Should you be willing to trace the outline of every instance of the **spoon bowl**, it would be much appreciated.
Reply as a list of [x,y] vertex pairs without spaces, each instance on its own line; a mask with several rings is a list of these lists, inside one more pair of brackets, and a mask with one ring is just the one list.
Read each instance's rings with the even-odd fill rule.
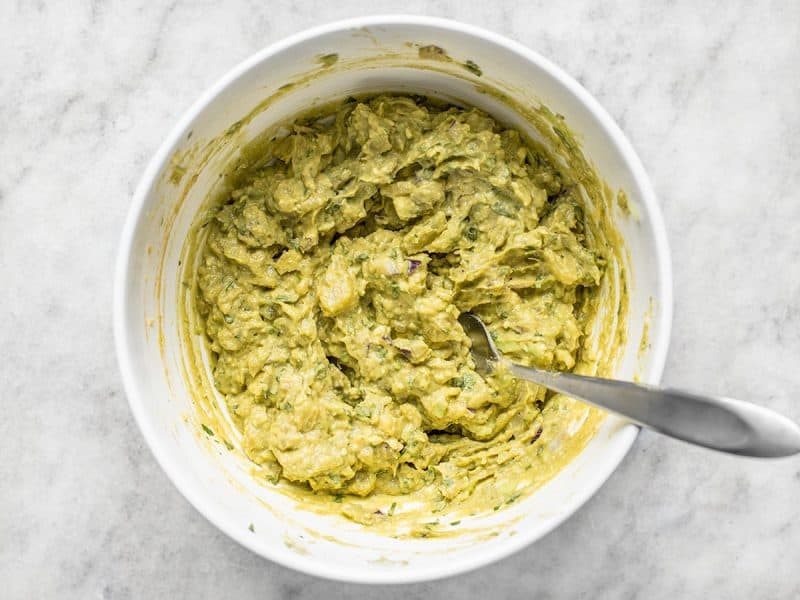
[[503,358],[486,326],[479,317],[471,313],[462,313],[458,320],[471,342],[471,352],[477,372],[483,375],[492,371],[500,361],[506,361],[515,376],[605,409],[627,418],[639,425],[667,436],[700,446],[738,455],[767,458],[783,457],[800,453],[800,426],[786,417],[764,407],[730,398],[709,396],[689,392],[627,382],[543,370],[514,363]]

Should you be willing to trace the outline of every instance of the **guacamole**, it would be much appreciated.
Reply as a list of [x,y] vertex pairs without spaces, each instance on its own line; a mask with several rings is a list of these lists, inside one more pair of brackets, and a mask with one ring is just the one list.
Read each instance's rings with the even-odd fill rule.
[[[229,189],[204,220],[192,293],[196,318],[208,345],[214,384],[241,436],[241,448],[267,480],[286,482],[326,499],[420,496],[440,508],[480,496],[480,511],[511,503],[534,478],[521,475],[541,469],[549,456],[563,456],[558,448],[593,410],[498,370],[486,378],[474,371],[468,339],[456,319],[467,310],[482,317],[502,353],[516,362],[548,369],[594,372],[597,361],[587,342],[595,322],[611,247],[582,198],[575,180],[541,147],[477,109],[442,104],[422,97],[384,95],[361,101],[352,99],[323,114],[296,120],[283,131],[254,145],[233,171]],[[365,523],[387,511],[346,511],[341,511]]]

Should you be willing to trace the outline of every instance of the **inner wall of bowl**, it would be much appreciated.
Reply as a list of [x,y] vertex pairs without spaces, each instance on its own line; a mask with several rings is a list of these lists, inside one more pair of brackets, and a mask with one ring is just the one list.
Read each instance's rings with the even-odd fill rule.
[[[527,500],[481,520],[477,527],[457,537],[402,541],[377,536],[341,519],[298,511],[294,501],[251,480],[246,459],[232,455],[210,436],[203,435],[185,384],[177,309],[181,249],[195,214],[238,148],[272,125],[316,105],[353,94],[387,91],[420,93],[456,99],[483,109],[503,122],[526,130],[529,126],[510,107],[476,89],[477,83],[503,87],[516,101],[533,102],[536,97],[564,116],[571,129],[582,133],[584,149],[614,190],[624,188],[634,206],[641,206],[641,193],[621,151],[610,140],[607,131],[573,94],[540,67],[493,45],[458,32],[436,32],[436,43],[445,48],[454,61],[432,64],[437,70],[408,67],[412,60],[418,64],[416,48],[405,42],[433,43],[431,28],[386,29],[369,31],[333,32],[296,45],[243,72],[187,125],[147,198],[145,214],[134,240],[129,282],[131,308],[126,315],[132,350],[143,377],[136,382],[142,427],[166,471],[197,508],[236,539],[264,555],[294,567],[337,578],[386,581],[411,568],[419,579],[487,562],[542,535],[569,514],[597,488],[627,449],[636,431],[614,418],[608,418],[586,449],[555,478]],[[648,380],[657,369],[639,349],[643,323],[659,310],[660,285],[652,229],[646,210],[641,210],[638,219],[624,219],[618,224],[631,255],[629,337],[617,376]],[[319,55],[337,51],[340,63],[284,93],[210,153],[206,144],[227,131],[280,86],[299,77],[297,64],[312,66]],[[468,59],[477,62],[485,74],[480,79],[464,71],[460,64]],[[186,174],[175,184],[175,165]],[[365,58],[374,59],[370,64],[358,63]],[[660,332],[651,330],[653,342]]]

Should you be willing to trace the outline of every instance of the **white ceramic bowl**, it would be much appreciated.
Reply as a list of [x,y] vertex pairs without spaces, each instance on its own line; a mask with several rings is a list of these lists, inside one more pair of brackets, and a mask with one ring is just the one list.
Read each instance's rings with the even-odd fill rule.
[[[639,217],[618,223],[631,255],[629,336],[617,376],[627,379],[638,373],[643,381],[659,382],[666,356],[671,322],[671,274],[664,226],[651,186],[631,145],[606,112],[577,82],[544,58],[520,44],[472,26],[428,17],[380,16],[339,22],[303,32],[261,51],[229,72],[186,112],[150,162],[135,193],[122,237],[115,280],[114,325],[118,358],[131,409],[152,452],[175,485],[205,517],[245,547],[278,563],[315,575],[354,582],[395,583],[431,579],[460,573],[498,560],[542,537],[580,507],[601,485],[621,461],[637,436],[637,428],[610,416],[582,453],[551,481],[526,500],[484,519],[485,525],[498,527],[499,536],[471,535],[439,539],[399,540],[376,536],[342,519],[309,514],[281,493],[254,484],[241,457],[223,451],[209,436],[198,435],[199,427],[182,370],[177,304],[181,250],[191,221],[224,166],[239,146],[266,128],[314,104],[359,92],[390,90],[450,95],[482,108],[505,121],[525,126],[511,108],[476,90],[476,82],[500,88],[517,101],[532,102],[536,99],[565,116],[567,124],[582,137],[583,150],[614,190],[624,188]],[[454,60],[434,64],[419,61],[415,44],[442,46]],[[639,346],[645,320],[649,320],[650,350],[641,355]],[[458,65],[470,59],[484,71],[480,78]],[[334,66],[322,66],[320,56],[336,52],[340,59]],[[207,145],[228,130],[228,144]],[[248,114],[255,117],[233,127]],[[280,86],[301,80],[290,88]]]

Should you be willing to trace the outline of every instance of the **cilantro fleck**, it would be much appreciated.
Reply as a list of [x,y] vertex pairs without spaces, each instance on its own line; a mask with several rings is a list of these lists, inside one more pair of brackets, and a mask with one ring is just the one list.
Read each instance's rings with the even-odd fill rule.
[[356,406],[355,411],[356,415],[360,417],[368,419],[372,418],[373,414],[373,407],[369,405],[365,405],[362,401],[362,403]]
[[250,523],[248,527],[248,529],[249,531],[254,533],[255,532],[255,528],[253,523]]
[[214,431],[204,424],[201,424],[201,426],[205,433],[210,436],[214,436]]
[[453,380],[453,385],[460,388],[465,390],[469,390],[473,389],[474,385],[474,376],[470,373],[465,373],[464,375]]
[[393,502],[390,507],[387,513],[388,516],[393,516],[394,513],[396,508],[396,502]]
[[478,238],[479,234],[479,230],[473,225],[469,225],[464,231],[463,235],[469,240],[475,242]]
[[333,215],[341,210],[342,207],[340,203],[334,201],[330,201],[324,208],[324,212],[329,215]]
[[482,70],[477,63],[471,60],[467,60],[464,64],[465,68],[476,76],[481,77],[482,75]]
[[498,201],[491,206],[492,211],[499,215],[509,218],[513,218],[517,215],[506,205],[502,202]]

